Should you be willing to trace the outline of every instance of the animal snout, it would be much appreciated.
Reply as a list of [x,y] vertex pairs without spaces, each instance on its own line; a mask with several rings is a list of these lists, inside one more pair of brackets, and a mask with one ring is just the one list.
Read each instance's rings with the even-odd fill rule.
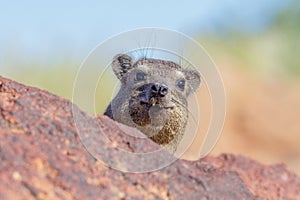
[[151,92],[156,95],[160,95],[158,96],[162,97],[166,96],[168,92],[168,88],[165,84],[157,83],[153,83],[153,85],[151,87]]

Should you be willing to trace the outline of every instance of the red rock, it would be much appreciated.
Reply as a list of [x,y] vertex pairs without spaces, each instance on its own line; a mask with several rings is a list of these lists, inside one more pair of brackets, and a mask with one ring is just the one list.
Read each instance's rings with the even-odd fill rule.
[[[74,122],[71,102],[41,90],[23,85],[7,79],[0,77],[0,199],[300,199],[299,189],[300,185],[300,178],[287,170],[284,165],[266,166],[243,156],[223,155],[215,158],[210,157],[194,162],[179,160],[165,168],[152,172],[137,174],[121,172],[106,166],[94,158],[87,151],[79,138]],[[103,116],[92,116],[80,111],[83,116],[88,117],[92,123],[99,123],[101,127],[109,136],[109,140],[115,142],[119,146],[131,152],[145,152],[159,147],[150,140],[146,139],[141,142],[123,135],[117,123]],[[97,133],[97,129],[92,126],[88,128],[91,133]],[[110,152],[106,155],[114,158],[117,154]]]

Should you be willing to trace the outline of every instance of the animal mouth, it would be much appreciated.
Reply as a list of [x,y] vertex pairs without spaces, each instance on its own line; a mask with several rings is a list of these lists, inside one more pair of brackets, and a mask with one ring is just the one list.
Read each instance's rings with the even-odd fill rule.
[[141,106],[142,105],[146,105],[150,107],[155,107],[157,109],[172,109],[176,106],[174,105],[164,105],[160,102],[159,102],[157,98],[152,97],[149,101],[143,100],[140,101]]

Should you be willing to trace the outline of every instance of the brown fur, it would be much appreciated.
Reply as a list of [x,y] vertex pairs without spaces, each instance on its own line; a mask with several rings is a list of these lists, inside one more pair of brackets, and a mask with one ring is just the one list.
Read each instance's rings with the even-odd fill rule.
[[[199,87],[200,83],[200,76],[198,72],[193,70],[187,70],[183,69],[177,64],[170,61],[144,58],[134,62],[130,56],[122,54],[116,56],[113,60],[112,64],[113,70],[116,75],[122,83],[120,91],[110,104],[104,114],[120,122],[130,126],[135,127],[147,135],[151,139],[171,152],[175,152],[180,141],[183,137],[188,118],[187,101],[187,97]],[[149,99],[149,89],[153,83],[162,83],[168,86],[169,92],[164,97],[155,97],[154,101],[155,106],[147,102],[143,104],[142,99]],[[146,77],[144,81],[137,81],[134,77],[142,71]],[[183,80],[187,83],[184,88],[180,88],[176,85],[178,80]]]

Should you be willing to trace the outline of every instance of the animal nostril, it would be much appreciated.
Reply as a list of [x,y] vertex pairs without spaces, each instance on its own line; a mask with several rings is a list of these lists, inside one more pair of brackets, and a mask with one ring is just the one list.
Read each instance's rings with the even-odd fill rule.
[[154,83],[151,87],[151,92],[156,95],[160,95],[158,96],[163,97],[167,95],[168,91],[168,87],[166,85],[158,83]]
[[157,94],[159,92],[160,86],[159,84],[155,83],[151,86],[152,93],[153,92],[155,94]]
[[162,97],[166,96],[168,92],[168,87],[165,85],[161,85],[160,88],[159,95]]

